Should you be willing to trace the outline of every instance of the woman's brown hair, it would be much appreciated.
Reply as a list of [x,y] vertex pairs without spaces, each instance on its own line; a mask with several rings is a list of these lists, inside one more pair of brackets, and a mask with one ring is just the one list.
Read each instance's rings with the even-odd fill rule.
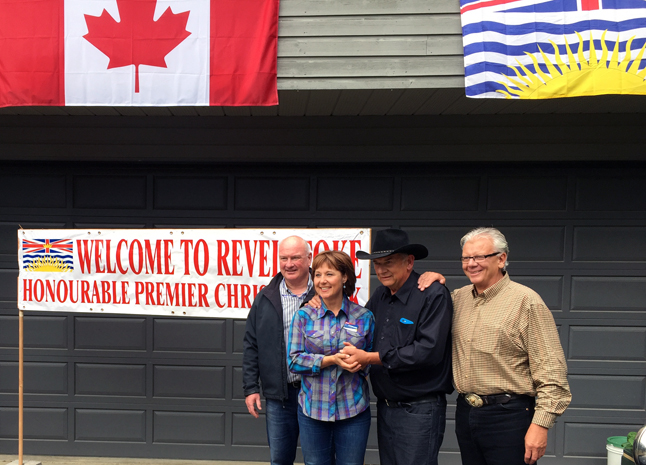
[[352,297],[354,294],[356,281],[356,277],[353,264],[348,254],[344,252],[336,250],[329,250],[321,252],[314,257],[312,264],[312,275],[314,275],[315,271],[324,264],[340,272],[341,274],[346,276],[346,282],[343,291],[348,297]]

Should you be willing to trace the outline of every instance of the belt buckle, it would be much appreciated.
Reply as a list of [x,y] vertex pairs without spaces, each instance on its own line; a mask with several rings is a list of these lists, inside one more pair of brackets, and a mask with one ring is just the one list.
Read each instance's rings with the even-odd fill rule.
[[465,395],[465,399],[472,407],[479,408],[483,406],[484,402],[482,398],[478,395],[473,393],[470,393]]

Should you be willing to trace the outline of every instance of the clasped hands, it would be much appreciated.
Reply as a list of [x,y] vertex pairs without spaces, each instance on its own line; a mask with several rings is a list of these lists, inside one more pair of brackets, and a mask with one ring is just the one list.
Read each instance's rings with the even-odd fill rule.
[[333,358],[333,362],[345,370],[354,373],[362,369],[365,369],[369,364],[367,354],[364,350],[356,348],[355,346],[348,342],[344,342],[344,348],[336,354],[329,356]]

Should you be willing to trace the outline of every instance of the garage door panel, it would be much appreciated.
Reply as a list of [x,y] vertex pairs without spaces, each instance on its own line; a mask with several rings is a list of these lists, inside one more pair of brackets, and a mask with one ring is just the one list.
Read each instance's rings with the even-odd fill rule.
[[531,288],[539,294],[549,309],[553,311],[560,310],[563,308],[563,292],[564,280],[563,276],[520,276],[512,275],[513,280]]
[[77,363],[75,367],[75,395],[141,397],[146,397],[146,365],[122,364],[107,364]]
[[608,361],[646,361],[646,327],[639,327],[635,328],[611,326],[570,326],[568,359]]
[[244,347],[244,337],[246,326],[246,320],[233,320],[233,352],[237,354],[243,353]]
[[228,201],[228,177],[218,177],[154,176],[153,199],[155,209],[180,210],[226,210]]
[[224,367],[212,366],[182,366],[156,365],[153,367],[154,385],[154,397],[161,397],[224,399],[226,390],[226,372]]
[[[23,412],[24,418],[24,438],[32,440],[59,440],[64,441],[68,439],[67,431],[68,411],[66,408],[41,408],[25,407]],[[0,438],[4,439],[8,438],[13,439],[18,439],[18,408],[8,407],[0,407]]]
[[474,176],[459,177],[455,176],[430,176],[426,177],[402,177],[401,200],[401,211],[477,211],[479,207],[480,177]]
[[646,197],[643,192],[644,186],[644,178],[637,176],[629,176],[615,177],[599,175],[578,178],[576,182],[576,210],[592,212],[605,211],[620,211],[627,212],[646,211]]
[[638,311],[646,309],[646,277],[595,277],[573,276],[572,280],[571,295],[571,310],[597,310],[610,312],[627,311]]
[[65,222],[0,222],[0,258],[4,255],[9,256],[13,258],[15,267],[18,267],[17,256],[17,233],[19,229],[62,229],[66,227]]
[[232,435],[232,444],[235,446],[267,446],[266,422],[265,413],[260,413],[258,420],[252,416],[248,413],[233,413],[231,429]]
[[[68,345],[68,317],[64,316],[50,316],[34,315],[27,313],[24,317],[24,342],[25,348],[51,349],[67,349]],[[17,315],[0,315],[0,348],[5,347],[18,347],[19,329],[19,325],[17,311],[13,310]]]
[[10,269],[0,269],[0,302],[10,302],[14,303],[14,307],[15,309],[16,295],[17,290],[16,290],[18,274],[18,270]]
[[73,181],[74,189],[73,203],[75,208],[86,209],[145,209],[147,204],[146,193],[146,176],[128,176],[106,175],[104,176],[75,176]]
[[390,177],[319,177],[317,187],[317,211],[389,211],[393,209],[394,178]]
[[458,227],[429,227],[425,228],[417,227],[412,227],[406,228],[411,243],[416,243],[423,244],[429,249],[429,256],[423,262],[437,261],[441,260],[455,262],[456,266],[460,267],[459,258],[461,254],[461,249],[459,244],[459,240],[470,228],[462,226]]
[[635,424],[596,424],[574,423],[565,423],[564,457],[575,457],[579,456],[590,457],[605,457],[607,453],[605,447],[607,438],[611,436],[626,436],[629,431],[636,431],[643,425]]
[[574,227],[573,261],[582,261],[621,262],[625,261],[634,262],[646,262],[646,227]]
[[493,176],[489,178],[488,186],[487,209],[491,211],[565,211],[567,206],[567,177],[540,177],[511,175],[513,176]]
[[[66,208],[66,176],[57,174],[53,175],[40,174],[36,175],[26,175],[4,174],[0,176],[0,207],[19,208]],[[20,195],[16,195],[19,191]]]
[[573,397],[570,407],[575,408],[616,409],[631,409],[644,410],[646,398],[646,376],[614,376],[592,375],[569,375],[569,381]]
[[146,412],[143,410],[118,410],[96,409],[77,409],[75,412],[75,440],[82,441],[133,442],[145,442],[146,438]]
[[224,444],[225,436],[225,414],[221,413],[161,411],[155,411],[153,414],[153,443],[162,443],[201,444]]
[[[68,364],[60,362],[24,362],[24,394],[36,394],[67,395],[68,391]],[[15,393],[16,389],[19,384],[19,364],[16,362],[0,362],[0,393]]]
[[[255,210],[268,210],[305,211],[309,209],[310,186],[309,177],[278,177],[274,178],[260,177],[235,177],[235,209],[244,211]],[[289,189],[289,195],[284,195],[286,185]]]
[[155,318],[153,324],[154,351],[159,352],[165,352],[170,351],[185,352],[226,353],[226,320],[214,319],[171,319]]
[[244,397],[243,382],[243,372],[242,367],[233,367],[232,374],[232,394],[233,392],[232,399],[237,399],[244,400],[245,396]]
[[146,318],[130,318],[126,317],[104,318],[87,317],[83,316],[74,318],[75,328],[75,349],[102,350],[139,351],[145,351],[147,347],[146,339],[147,335]]

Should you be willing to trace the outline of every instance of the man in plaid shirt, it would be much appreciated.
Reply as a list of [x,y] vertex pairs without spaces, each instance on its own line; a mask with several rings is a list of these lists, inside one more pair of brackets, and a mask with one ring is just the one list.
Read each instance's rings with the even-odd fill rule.
[[[567,366],[552,314],[536,292],[511,280],[506,270],[509,248],[505,236],[495,228],[478,228],[467,233],[462,239],[462,269],[472,284],[456,290],[452,294],[455,312],[453,322],[453,382],[459,393],[456,412],[456,433],[464,465],[512,465],[533,464],[545,453],[548,430],[569,405],[571,398],[567,376]],[[420,290],[435,280],[443,281],[443,277],[435,273],[425,273],[419,281]]]

